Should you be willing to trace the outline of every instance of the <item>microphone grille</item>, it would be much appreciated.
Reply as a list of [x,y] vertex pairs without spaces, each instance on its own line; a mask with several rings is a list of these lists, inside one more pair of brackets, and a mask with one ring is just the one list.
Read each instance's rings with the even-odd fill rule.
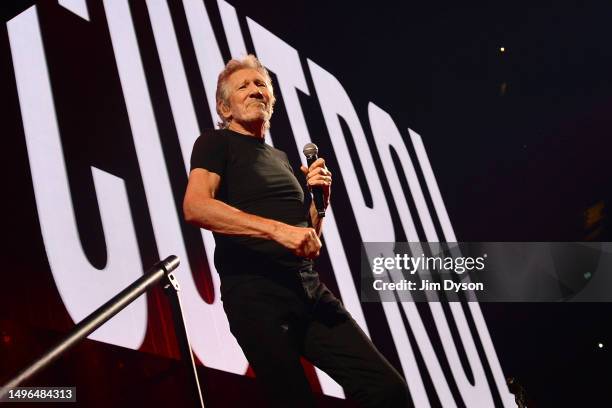
[[304,155],[308,157],[310,156],[317,155],[318,153],[318,147],[313,143],[308,143],[304,146],[303,151]]

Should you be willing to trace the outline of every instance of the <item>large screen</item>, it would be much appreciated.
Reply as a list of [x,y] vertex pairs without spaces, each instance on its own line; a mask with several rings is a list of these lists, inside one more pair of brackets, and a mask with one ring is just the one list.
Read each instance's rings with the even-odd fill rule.
[[[325,282],[339,296],[358,324],[406,379],[415,406],[516,407],[506,381],[508,370],[503,368],[485,316],[478,302],[360,302],[361,242],[456,242],[460,240],[563,240],[576,230],[550,230],[536,238],[566,208],[538,218],[525,234],[510,220],[497,220],[496,212],[524,214],[531,207],[525,196],[506,201],[500,190],[513,188],[521,196],[517,180],[539,173],[538,166],[512,171],[512,161],[530,162],[529,148],[554,168],[558,159],[541,147],[549,142],[546,135],[537,140],[520,139],[516,148],[501,134],[483,135],[484,123],[507,120],[510,116],[481,117],[491,112],[460,118],[451,104],[485,96],[480,84],[471,96],[449,79],[434,76],[452,57],[440,58],[428,50],[442,43],[427,27],[432,10],[404,9],[410,37],[389,38],[382,55],[375,55],[365,40],[373,27],[338,22],[337,29],[353,31],[359,44],[345,44],[353,53],[333,49],[344,45],[327,32],[328,44],[299,24],[317,31],[317,22],[307,18],[326,11],[321,4],[299,3],[294,17],[261,3],[270,13],[260,13],[251,5],[237,2],[190,0],[105,1],[62,0],[24,5],[7,20],[2,38],[4,95],[3,126],[13,156],[5,173],[11,180],[5,193],[11,202],[8,250],[13,290],[3,301],[5,320],[64,332],[137,278],[153,263],[173,253],[182,260],[177,274],[193,352],[201,366],[239,375],[252,375],[244,355],[230,332],[219,296],[219,279],[213,263],[214,241],[211,233],[186,224],[181,213],[192,145],[204,129],[213,128],[218,120],[214,102],[217,76],[228,59],[254,53],[272,73],[277,103],[266,142],[286,152],[297,174],[305,159],[300,152],[305,144],[314,141],[334,174],[334,190],[323,233],[324,249],[316,267]],[[159,292],[144,295],[88,337],[95,341],[164,357],[177,357],[178,351],[166,322],[171,318]],[[588,167],[577,174],[596,174],[582,197],[608,199],[601,187],[604,154],[592,150]],[[344,399],[343,389],[321,370],[310,369],[311,381],[322,394]],[[488,97],[506,105],[518,86],[509,75],[496,79]],[[507,51],[494,45],[491,73],[502,75],[509,69],[506,52],[514,52],[510,45]],[[502,167],[491,171],[492,159],[478,158],[490,143],[488,152]],[[533,175],[538,183],[528,183],[525,194],[535,194],[543,176]],[[597,213],[597,200],[583,204],[584,210]],[[529,120],[524,114],[512,128]],[[494,179],[474,175],[491,172]],[[290,28],[292,17],[300,28]],[[599,136],[585,139],[596,144]],[[540,199],[552,202],[550,193]],[[448,95],[444,101],[430,97]],[[388,24],[402,24],[401,17]]]

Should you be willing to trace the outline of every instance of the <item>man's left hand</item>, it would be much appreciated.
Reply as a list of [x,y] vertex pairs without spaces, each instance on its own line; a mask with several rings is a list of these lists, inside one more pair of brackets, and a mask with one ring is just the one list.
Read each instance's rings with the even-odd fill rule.
[[323,158],[319,158],[308,168],[302,165],[300,169],[306,177],[307,185],[309,189],[316,187],[321,187],[324,195],[324,204],[326,208],[328,206],[331,192],[332,174],[325,165],[325,161]]

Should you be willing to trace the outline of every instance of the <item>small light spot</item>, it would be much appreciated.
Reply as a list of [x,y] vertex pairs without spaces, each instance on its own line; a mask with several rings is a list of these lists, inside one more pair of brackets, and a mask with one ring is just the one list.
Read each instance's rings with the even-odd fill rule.
[[598,343],[598,347],[599,349],[603,349],[604,346],[603,343],[599,342],[601,343]]
[[9,344],[11,341],[11,337],[8,335],[4,335],[2,338],[2,339],[5,344]]
[[504,53],[505,51],[505,47],[500,47],[500,52]]
[[584,279],[588,279],[587,280],[591,278],[591,276],[592,276],[590,272],[588,272],[584,273]]

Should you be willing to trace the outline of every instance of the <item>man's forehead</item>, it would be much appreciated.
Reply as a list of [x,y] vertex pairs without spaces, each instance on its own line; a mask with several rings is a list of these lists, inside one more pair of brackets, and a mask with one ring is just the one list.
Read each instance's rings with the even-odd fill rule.
[[259,79],[265,82],[265,78],[262,73],[255,69],[251,68],[244,68],[234,72],[230,75],[229,80],[234,83],[238,83],[246,81],[251,80]]

